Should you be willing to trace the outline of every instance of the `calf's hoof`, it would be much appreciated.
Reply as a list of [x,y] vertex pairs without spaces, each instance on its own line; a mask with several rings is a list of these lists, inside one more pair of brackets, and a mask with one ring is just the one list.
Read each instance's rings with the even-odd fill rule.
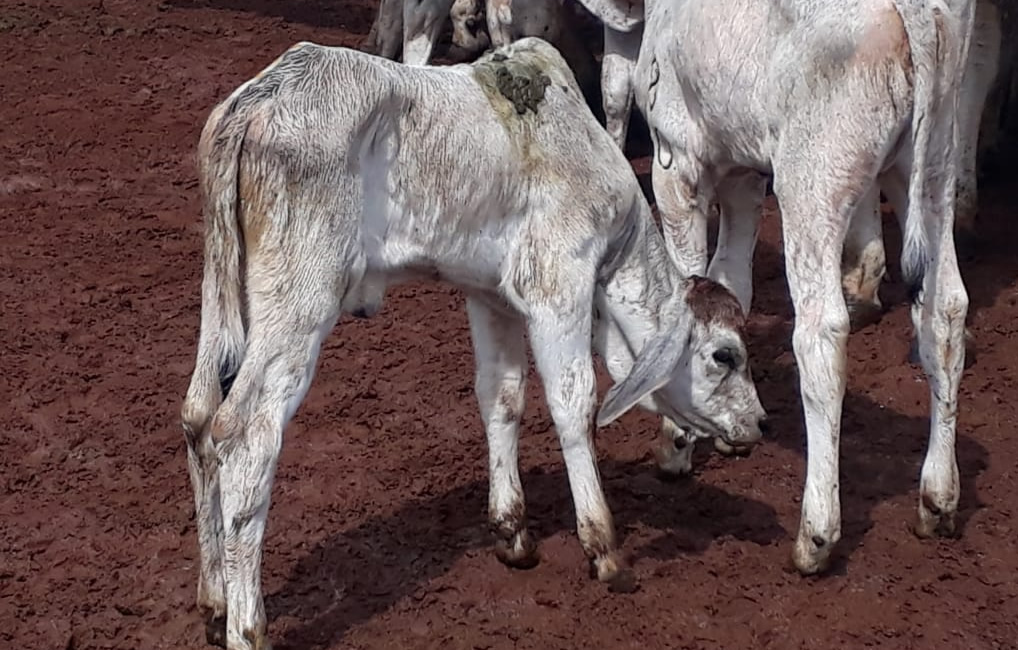
[[829,568],[832,550],[837,540],[830,540],[819,534],[808,535],[800,532],[793,549],[792,562],[795,568],[801,575],[806,576],[821,574]]
[[639,582],[634,571],[618,559],[617,555],[613,553],[591,560],[591,574],[606,585],[610,593],[633,593],[639,590]]
[[204,620],[206,642],[210,645],[226,649],[227,645],[226,639],[227,635],[227,617],[225,613],[219,613],[224,608],[216,608],[200,605],[199,609]]
[[955,522],[956,506],[938,505],[937,499],[930,495],[922,494],[918,509],[918,518],[914,530],[917,536],[925,539],[937,536],[952,537],[956,535],[956,526]]
[[746,457],[750,455],[752,449],[752,445],[732,445],[719,437],[713,439],[714,449],[721,454],[728,457]]
[[246,650],[272,650],[272,646],[262,625],[263,630],[259,631],[248,629],[243,632],[243,637],[248,644]]
[[496,540],[495,547],[496,557],[504,564],[512,568],[525,570],[535,568],[539,563],[539,556],[537,552],[537,546],[527,530],[523,530],[507,538],[499,536]]
[[226,617],[210,619],[205,622],[205,630],[206,642],[210,645],[222,648],[226,648]]

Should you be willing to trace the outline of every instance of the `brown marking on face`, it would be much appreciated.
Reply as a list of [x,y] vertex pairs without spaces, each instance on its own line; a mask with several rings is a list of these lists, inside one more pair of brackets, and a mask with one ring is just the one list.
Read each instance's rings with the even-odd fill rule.
[[689,285],[686,297],[686,301],[696,321],[702,323],[718,323],[734,330],[741,335],[744,331],[745,325],[745,317],[736,298],[726,287],[715,281],[705,277],[693,275],[688,280]]

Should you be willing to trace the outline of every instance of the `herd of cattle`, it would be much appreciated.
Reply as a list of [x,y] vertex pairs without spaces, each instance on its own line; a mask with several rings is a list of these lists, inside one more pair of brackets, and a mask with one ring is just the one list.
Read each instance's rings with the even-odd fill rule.
[[[895,211],[902,231],[902,272],[910,287],[918,353],[931,389],[930,440],[920,479],[917,534],[952,533],[959,497],[955,435],[968,299],[955,256],[954,229],[975,216],[975,160],[984,103],[1000,67],[1001,33],[998,9],[984,0],[581,0],[604,25],[603,97],[607,127],[596,120],[558,43],[566,38],[560,0],[486,0],[487,37],[474,0],[383,0],[371,38],[383,56],[301,42],[212,109],[199,141],[199,168],[206,226],[201,322],[196,364],[182,410],[196,510],[201,566],[197,597],[209,642],[236,650],[269,648],[260,582],[262,541],[283,431],[309,389],[321,344],[343,314],[369,318],[380,309],[387,286],[411,279],[439,279],[464,290],[475,356],[475,390],[487,438],[490,467],[489,513],[499,559],[514,567],[536,564],[518,467],[518,429],[523,413],[528,339],[564,455],[581,544],[598,578],[614,591],[635,590],[638,580],[622,560],[596,465],[593,432],[637,406],[662,415],[662,467],[687,472],[695,440],[711,437],[723,452],[750,447],[767,431],[767,419],[750,372],[744,329],[752,298],[752,259],[768,177],[781,210],[787,280],[795,310],[793,341],[807,434],[807,472],[793,562],[804,575],[823,571],[840,536],[839,443],[848,333],[859,312],[878,307],[877,289],[886,269],[878,201],[882,192]],[[633,103],[650,127],[654,149],[652,180],[660,229],[622,148]],[[495,47],[470,64],[426,66],[447,15],[461,47]],[[603,356],[614,383],[598,409],[592,350]],[[707,215],[718,206],[720,237],[708,261]]]

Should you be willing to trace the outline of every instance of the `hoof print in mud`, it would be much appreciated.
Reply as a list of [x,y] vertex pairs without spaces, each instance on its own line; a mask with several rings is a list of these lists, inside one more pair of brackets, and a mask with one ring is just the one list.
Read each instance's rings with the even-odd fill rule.
[[628,594],[637,592],[640,587],[639,582],[634,571],[630,568],[625,568],[620,570],[610,579],[606,581],[609,593]]

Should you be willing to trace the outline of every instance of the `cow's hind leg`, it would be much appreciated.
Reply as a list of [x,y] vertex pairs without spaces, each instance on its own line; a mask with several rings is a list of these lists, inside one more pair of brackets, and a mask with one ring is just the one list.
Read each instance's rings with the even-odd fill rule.
[[[894,140],[899,122],[896,115],[864,114],[867,119],[844,123],[838,133],[825,133],[823,142],[814,134],[824,132],[807,123],[788,135],[776,162],[774,188],[781,209],[787,280],[794,308],[793,348],[797,364],[807,439],[807,467],[799,529],[792,557],[796,568],[805,575],[824,571],[841,534],[839,454],[843,402],[846,388],[847,345],[850,328],[849,314],[842,290],[841,260],[846,236],[853,215],[872,190],[887,142]],[[825,150],[826,154],[806,164],[801,152]]]
[[[929,444],[922,468],[916,533],[924,538],[938,533],[950,536],[955,530],[955,517],[960,495],[960,485],[956,454],[956,433],[959,387],[966,359],[966,319],[969,299],[958,266],[953,219],[949,216],[941,219],[927,219],[926,234],[929,239],[929,260],[919,286],[913,288],[912,318],[918,341],[918,355],[930,386],[931,415]],[[950,214],[946,206],[933,214]]]
[[450,12],[452,0],[425,0],[421,2],[407,0],[403,6],[403,62],[409,65],[420,66],[428,63]]
[[642,39],[643,27],[641,23],[630,32],[620,32],[604,25],[604,50],[602,62],[601,79],[602,99],[606,122],[606,129],[618,146],[624,151],[634,96],[633,77]]
[[848,215],[841,218],[825,196],[812,200],[803,184],[782,180],[776,174],[775,191],[781,204],[787,279],[794,308],[793,349],[799,371],[800,390],[804,412],[807,441],[807,468],[799,530],[793,553],[794,564],[802,574],[812,574],[826,569],[833,546],[840,540],[839,448],[842,408],[846,384],[847,343],[850,326],[848,312],[841,289],[840,256]]
[[250,274],[249,299],[250,320],[247,353],[228,397],[215,415],[211,428],[219,456],[224,539],[227,612],[227,647],[231,650],[264,650],[269,648],[260,578],[262,544],[274,475],[284,430],[309,389],[321,344],[336,321],[335,283],[325,281],[311,269],[294,269],[297,264],[291,262],[292,272],[273,276]]
[[496,554],[503,563],[518,568],[531,568],[538,563],[535,544],[527,529],[525,500],[519,474],[518,461],[519,426],[524,410],[527,366],[525,328],[521,319],[513,314],[493,309],[477,297],[468,297],[466,305],[470,323],[476,364],[475,391],[487,436],[489,455],[489,520],[496,539]]

